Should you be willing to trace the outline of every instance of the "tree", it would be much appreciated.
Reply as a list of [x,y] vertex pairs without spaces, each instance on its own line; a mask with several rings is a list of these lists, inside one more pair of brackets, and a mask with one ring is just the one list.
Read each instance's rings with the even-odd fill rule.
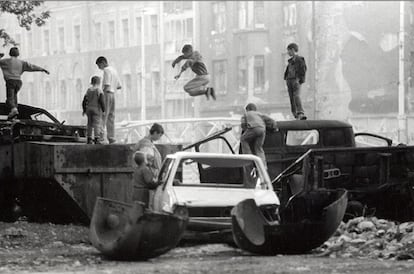
[[[45,24],[47,19],[51,16],[49,11],[42,11],[38,12],[36,9],[43,5],[44,1],[0,1],[0,13],[8,13],[16,16],[19,23],[20,27],[30,30],[33,23],[38,26],[41,26]],[[8,33],[5,29],[0,27],[0,39],[3,39],[4,43],[3,46],[10,44],[14,45],[18,45]]]

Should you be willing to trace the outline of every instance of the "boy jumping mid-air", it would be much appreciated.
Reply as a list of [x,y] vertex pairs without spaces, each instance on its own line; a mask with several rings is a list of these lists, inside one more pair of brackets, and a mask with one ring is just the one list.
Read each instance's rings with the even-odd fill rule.
[[211,96],[215,101],[216,99],[214,88],[206,86],[210,83],[210,77],[207,70],[206,66],[203,62],[201,54],[197,51],[193,51],[192,45],[186,44],[182,49],[183,55],[180,56],[173,61],[172,65],[173,69],[177,63],[184,59],[187,60],[181,68],[181,70],[179,74],[175,76],[176,80],[180,78],[181,74],[188,68],[190,67],[192,71],[196,74],[195,78],[194,78],[184,85],[184,90],[191,96],[207,95],[206,96],[208,100]]

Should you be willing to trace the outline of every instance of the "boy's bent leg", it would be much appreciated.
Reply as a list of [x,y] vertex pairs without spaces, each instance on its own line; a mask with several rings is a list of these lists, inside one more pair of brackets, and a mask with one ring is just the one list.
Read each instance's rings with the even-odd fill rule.
[[263,145],[265,140],[266,133],[265,129],[257,128],[255,128],[256,136],[255,140],[254,141],[254,147],[255,155],[262,159],[262,160],[264,164],[266,168],[267,166],[265,154],[263,149]]
[[197,76],[184,85],[184,90],[191,96],[196,96],[205,95],[207,91],[206,85],[209,83],[209,79],[208,75],[204,75],[200,76]]
[[242,153],[245,154],[252,154],[251,144],[253,144],[256,137],[254,130],[249,128],[243,133],[240,139],[240,144],[242,148]]

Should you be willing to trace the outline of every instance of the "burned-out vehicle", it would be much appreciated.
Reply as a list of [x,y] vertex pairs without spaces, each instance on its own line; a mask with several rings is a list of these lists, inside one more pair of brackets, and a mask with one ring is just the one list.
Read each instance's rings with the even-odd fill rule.
[[[352,126],[346,122],[327,120],[306,120],[304,121],[281,121],[277,123],[277,130],[267,132],[264,146],[269,174],[273,181],[274,188],[280,198],[282,207],[292,195],[299,194],[309,185],[314,189],[332,189],[343,188],[348,190],[348,206],[345,218],[349,218],[360,215],[374,215],[380,218],[385,218],[398,221],[414,220],[414,195],[413,190],[414,146],[394,145],[390,139],[372,133],[354,133]],[[205,139],[210,142],[220,140],[222,146],[228,146],[228,143],[222,135],[227,129],[215,135]],[[193,146],[198,151],[202,151],[202,141]],[[229,146],[228,152],[235,153]]]
[[[133,202],[131,193],[133,173],[135,166],[132,157],[134,149],[132,144],[86,145],[86,126],[79,126],[65,125],[44,109],[26,105],[18,104],[19,115],[16,120],[7,121],[8,109],[4,103],[0,103],[0,213],[0,220],[12,221],[21,216],[25,216],[32,221],[49,221],[59,223],[76,223],[89,224],[92,216],[96,198],[100,197],[129,203]],[[163,156],[181,149],[180,145],[163,144],[158,146]]]
[[[8,109],[5,103],[0,103],[0,208],[2,220],[11,220],[20,214],[31,215],[43,211],[48,207],[53,211],[54,206],[46,206],[46,204],[52,204],[55,200],[66,201],[67,197],[62,199],[60,188],[50,182],[51,177],[47,174],[52,172],[53,160],[60,161],[55,158],[49,158],[48,152],[64,143],[78,146],[86,141],[86,128],[82,126],[73,126],[65,125],[44,109],[21,104],[18,105],[19,114],[15,120],[7,120]],[[26,212],[22,212],[24,206]],[[59,215],[65,215],[63,211]]]
[[173,212],[177,205],[187,206],[189,214],[189,220],[187,237],[191,237],[192,232],[196,234],[198,239],[218,234],[224,238],[226,230],[231,236],[231,217],[230,213],[233,207],[245,199],[253,199],[263,213],[268,218],[274,221],[278,220],[278,214],[279,200],[273,190],[270,179],[262,163],[255,155],[235,155],[227,154],[205,153],[178,152],[167,156],[162,167],[159,178],[162,187],[157,187],[152,205],[155,211]]
[[54,116],[44,109],[21,104],[18,105],[19,114],[15,120],[7,120],[8,112],[8,108],[5,103],[0,103],[0,145],[15,143],[26,141],[67,142],[85,142],[86,132],[86,126],[80,126],[64,125],[65,121],[61,122],[57,120]]
[[347,198],[345,190],[315,191],[305,196],[291,196],[289,201],[283,205],[283,211],[280,211],[281,204],[272,186],[267,172],[262,162],[258,157],[251,155],[241,155],[210,153],[178,152],[167,156],[163,164],[159,177],[161,185],[156,190],[151,205],[155,211],[164,212],[173,212],[177,206],[184,206],[188,209],[189,220],[187,228],[187,239],[220,239],[220,241],[234,241],[239,247],[252,252],[262,254],[293,253],[306,252],[318,246],[328,239],[336,230],[342,219],[345,211]]

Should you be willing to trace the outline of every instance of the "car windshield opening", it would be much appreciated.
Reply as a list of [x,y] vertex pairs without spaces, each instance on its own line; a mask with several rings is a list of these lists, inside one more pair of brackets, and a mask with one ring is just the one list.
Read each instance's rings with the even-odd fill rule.
[[211,187],[252,188],[261,188],[264,181],[254,161],[245,159],[223,158],[188,158],[181,160],[174,178],[174,186],[188,186]]

